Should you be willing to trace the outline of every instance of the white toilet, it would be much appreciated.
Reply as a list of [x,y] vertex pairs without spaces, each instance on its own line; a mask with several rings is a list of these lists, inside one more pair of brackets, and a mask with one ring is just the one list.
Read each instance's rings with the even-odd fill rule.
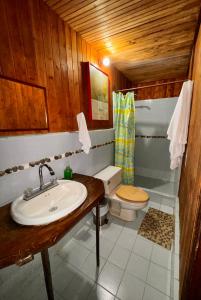
[[105,190],[105,197],[109,199],[110,209],[110,213],[115,216],[126,221],[133,221],[137,216],[137,210],[142,209],[147,206],[149,199],[149,195],[143,190],[130,185],[121,185],[122,177],[122,169],[118,167],[113,166],[109,166],[104,169],[95,175],[93,176],[102,180],[104,184]]

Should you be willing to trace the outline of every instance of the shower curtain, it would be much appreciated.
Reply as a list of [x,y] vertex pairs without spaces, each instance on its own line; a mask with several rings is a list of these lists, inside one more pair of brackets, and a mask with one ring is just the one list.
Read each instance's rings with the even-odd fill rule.
[[134,93],[130,92],[125,95],[121,93],[113,93],[114,116],[115,138],[115,166],[122,168],[123,172],[123,176],[122,180],[124,184],[134,184],[134,156],[135,134],[135,112],[134,97]]

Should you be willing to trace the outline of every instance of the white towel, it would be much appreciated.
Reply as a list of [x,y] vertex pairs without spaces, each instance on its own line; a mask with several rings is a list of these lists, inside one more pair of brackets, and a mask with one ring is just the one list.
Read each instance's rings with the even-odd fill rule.
[[82,112],[78,114],[77,115],[77,120],[79,132],[79,140],[82,145],[82,149],[87,155],[89,153],[91,145],[91,141],[90,136],[88,131],[86,122],[85,117],[83,112]]
[[191,102],[193,86],[193,81],[189,80],[185,82],[184,81],[177,103],[175,109],[170,122],[169,127],[167,131],[168,139],[170,140],[170,144],[169,148],[171,164],[170,165],[170,169],[174,169],[180,166],[182,162],[183,152],[184,154],[185,148],[185,144],[187,143],[188,129],[190,113]]

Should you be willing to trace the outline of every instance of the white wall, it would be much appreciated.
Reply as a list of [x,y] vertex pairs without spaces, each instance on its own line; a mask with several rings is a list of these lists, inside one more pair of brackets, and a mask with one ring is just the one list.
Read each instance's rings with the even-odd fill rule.
[[[0,137],[0,171],[10,167],[41,159],[45,157],[64,153],[68,151],[72,151],[82,148],[78,140],[78,132],[71,133],[65,132],[67,133],[58,133],[38,135],[30,135],[11,137]],[[68,158],[52,162],[50,164],[54,170],[58,178],[63,178],[63,171],[69,160],[73,172],[76,172],[87,175],[93,175],[108,165],[113,164],[114,150],[114,145],[110,144],[90,151],[89,156],[83,153],[77,154]],[[18,196],[22,194],[27,187],[37,187],[39,184],[38,167],[34,167],[20,172],[0,177],[0,206],[4,204],[12,201]],[[92,145],[103,143],[114,139],[114,129],[106,129],[104,130],[98,130],[90,131],[90,135],[92,140]],[[44,170],[44,177],[47,181],[49,177],[48,171]]]
[[[153,138],[155,139],[141,138],[136,138],[135,153],[135,173],[142,176],[151,177],[172,181],[177,180],[178,173],[170,170],[169,142],[167,139]],[[148,100],[136,101],[135,104],[137,106],[147,106],[151,109],[142,108],[136,109],[136,135],[142,135],[167,136],[167,129],[176,104],[178,98],[177,97],[173,98],[166,98],[154,100]]]

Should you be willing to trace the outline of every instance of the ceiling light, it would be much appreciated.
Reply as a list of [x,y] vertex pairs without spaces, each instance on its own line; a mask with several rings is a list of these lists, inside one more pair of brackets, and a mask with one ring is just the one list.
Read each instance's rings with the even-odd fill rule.
[[112,47],[112,43],[110,41],[105,43],[106,48],[111,48]]
[[103,65],[105,66],[109,66],[110,64],[110,59],[108,57],[104,57],[103,60]]

